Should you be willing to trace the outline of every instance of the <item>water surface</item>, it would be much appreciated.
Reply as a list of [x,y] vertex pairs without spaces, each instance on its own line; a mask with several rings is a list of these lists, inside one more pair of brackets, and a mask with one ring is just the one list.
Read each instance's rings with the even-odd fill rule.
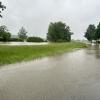
[[17,46],[28,45],[45,45],[49,43],[45,42],[39,42],[41,43],[37,42],[0,42],[0,45],[6,45],[11,46],[15,46],[19,45]]
[[39,60],[33,61],[17,64],[10,65],[0,70],[0,100],[100,100],[100,50],[99,46],[91,46],[87,49],[79,50],[80,51],[75,51],[65,54]]

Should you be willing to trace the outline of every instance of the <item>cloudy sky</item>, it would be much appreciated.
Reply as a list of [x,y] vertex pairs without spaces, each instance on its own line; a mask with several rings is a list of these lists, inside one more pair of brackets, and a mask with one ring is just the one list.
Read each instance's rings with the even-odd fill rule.
[[62,21],[68,25],[70,26],[72,32],[74,32],[73,38],[76,39],[83,39],[83,36],[85,31],[89,24],[93,24],[97,25],[100,20],[100,0],[1,0],[7,7],[7,8],[3,13],[3,19],[0,19],[0,24],[3,25],[7,25],[8,28],[12,34],[17,34],[19,29],[23,26],[28,31],[28,35],[35,36],[40,36],[45,38],[48,28],[49,23],[51,22]]

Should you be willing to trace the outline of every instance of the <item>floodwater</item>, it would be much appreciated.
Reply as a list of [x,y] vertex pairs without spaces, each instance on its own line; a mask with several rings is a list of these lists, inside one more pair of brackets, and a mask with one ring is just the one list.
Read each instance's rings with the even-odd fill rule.
[[16,46],[29,45],[45,45],[49,43],[45,42],[39,42],[41,43],[37,42],[0,42],[0,45],[5,45],[12,46]]
[[56,56],[33,61],[10,65],[8,66],[3,67],[5,68],[0,69],[0,100],[100,100],[100,50],[99,46],[91,46],[87,49],[84,49],[76,51],[71,52],[66,54]]

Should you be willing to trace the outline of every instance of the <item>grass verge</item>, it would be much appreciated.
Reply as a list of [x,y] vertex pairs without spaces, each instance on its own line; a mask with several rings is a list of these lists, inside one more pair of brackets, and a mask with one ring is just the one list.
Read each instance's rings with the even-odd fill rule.
[[86,46],[84,43],[74,42],[70,42],[72,43],[54,43],[46,45],[29,46],[0,46],[0,66],[2,65],[14,63],[18,62],[31,60],[36,59],[41,57],[50,56],[57,54],[64,53],[72,50],[74,49],[87,47]]

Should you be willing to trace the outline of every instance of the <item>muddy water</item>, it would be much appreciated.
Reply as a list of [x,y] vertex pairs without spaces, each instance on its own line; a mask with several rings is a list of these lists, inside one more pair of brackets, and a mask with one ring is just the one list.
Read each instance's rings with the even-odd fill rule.
[[78,51],[74,51],[70,53],[62,55],[59,55],[54,57],[46,58],[39,60],[23,63],[22,64],[10,65],[0,70],[0,100],[100,100],[100,51],[99,46],[91,46],[87,49],[80,50]]
[[30,45],[28,46],[33,45],[47,45],[49,43],[45,42],[39,42],[41,43],[35,42],[0,42],[0,46],[1,45],[13,46],[17,46]]

